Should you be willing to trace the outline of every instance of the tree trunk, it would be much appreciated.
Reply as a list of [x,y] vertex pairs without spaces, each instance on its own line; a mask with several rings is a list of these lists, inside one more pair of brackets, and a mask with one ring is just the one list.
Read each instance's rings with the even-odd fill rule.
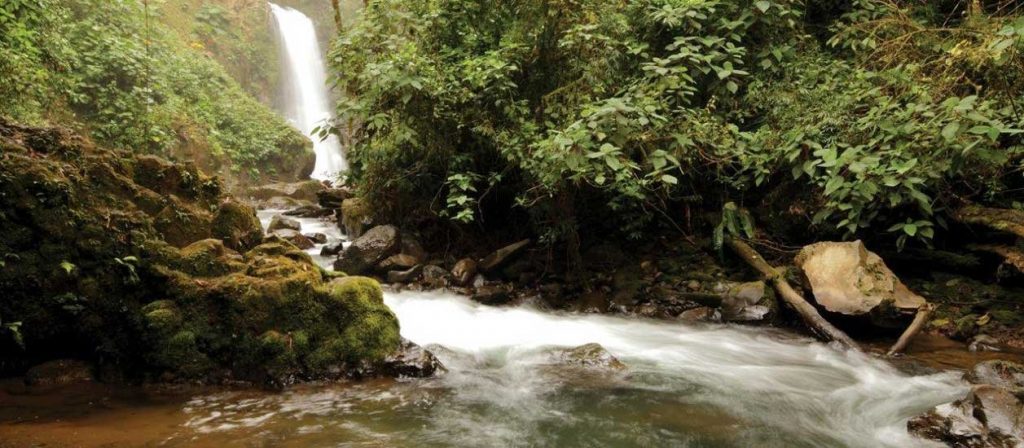
[[[331,0],[332,5],[334,13],[334,19],[336,26],[339,31],[342,29],[342,21],[341,10],[339,0]],[[365,5],[365,0],[364,1],[364,7]]]
[[833,341],[851,349],[860,350],[858,344],[842,331],[834,326],[822,317],[815,307],[806,301],[788,282],[779,270],[769,264],[751,247],[745,243],[733,238],[728,238],[728,245],[748,264],[763,275],[765,279],[771,282],[782,299],[794,309],[813,332],[821,338],[827,341]]

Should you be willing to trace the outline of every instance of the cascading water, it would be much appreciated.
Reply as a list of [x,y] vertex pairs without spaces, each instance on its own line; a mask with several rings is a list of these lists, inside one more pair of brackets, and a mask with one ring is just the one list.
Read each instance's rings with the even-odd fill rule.
[[287,117],[297,129],[313,139],[316,156],[316,164],[312,177],[321,180],[333,180],[339,172],[346,171],[347,165],[340,141],[334,134],[323,140],[313,134],[315,128],[332,117],[329,106],[326,71],[320,47],[312,20],[300,11],[271,3],[270,5],[278,30],[288,85],[288,94]]

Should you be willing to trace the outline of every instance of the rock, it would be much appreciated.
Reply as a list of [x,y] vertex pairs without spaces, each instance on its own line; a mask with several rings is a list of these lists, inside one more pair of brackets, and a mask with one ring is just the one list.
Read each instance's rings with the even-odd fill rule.
[[294,230],[288,229],[282,229],[272,232],[272,235],[276,236],[295,245],[298,249],[306,250],[314,248],[315,246],[314,242],[309,238]]
[[401,254],[409,255],[419,260],[427,260],[428,254],[416,238],[409,235],[403,235],[401,243]]
[[507,261],[512,257],[518,254],[520,251],[531,243],[530,239],[523,240],[502,248],[492,253],[478,262],[478,267],[481,272],[490,272],[501,267],[503,263]]
[[999,345],[999,341],[995,338],[991,336],[983,334],[979,334],[972,338],[972,339],[968,347],[969,352],[990,351],[996,352],[1001,351]]
[[585,313],[604,313],[608,311],[610,307],[610,302],[607,294],[601,291],[593,291],[582,294],[576,303],[571,307],[575,311]]
[[200,240],[209,239],[212,235],[212,226],[213,218],[208,212],[187,206],[180,200],[172,199],[168,205],[155,217],[154,226],[158,232],[160,232],[167,243],[180,248]]
[[828,311],[852,316],[869,315],[877,325],[902,327],[905,323],[887,322],[891,313],[912,314],[926,302],[924,298],[910,291],[885,264],[879,256],[867,250],[861,241],[847,243],[825,242],[804,247],[793,262],[802,270],[818,304]]
[[372,223],[372,208],[360,198],[351,198],[343,201],[341,208],[340,208],[342,216],[341,223],[346,235],[351,239],[355,239],[361,237],[365,228]]
[[327,188],[316,193],[317,201],[321,207],[328,209],[339,209],[344,201],[352,197],[352,193],[348,189],[342,188]]
[[92,381],[93,377],[90,365],[81,361],[64,359],[51,361],[32,367],[26,372],[24,380],[27,386],[44,388],[64,386],[79,383]]
[[440,266],[434,265],[428,265],[423,268],[422,279],[425,285],[430,288],[442,288],[446,285],[450,276],[449,272]]
[[212,223],[212,236],[223,241],[226,246],[236,251],[245,252],[260,244],[264,235],[263,229],[254,209],[250,206],[233,200],[229,200],[221,203]]
[[613,283],[612,305],[621,310],[627,309],[635,305],[637,302],[644,284],[641,271],[638,264],[629,264],[615,271],[612,281]]
[[907,425],[910,432],[921,437],[960,447],[1014,447],[1024,445],[1024,428],[1021,423],[1024,419],[1024,404],[1011,391],[991,385],[980,385],[972,388],[969,394],[963,399],[938,406],[928,413],[911,419]]
[[306,237],[312,241],[317,244],[326,244],[328,240],[327,234],[319,233],[313,233],[311,234],[305,234]]
[[404,254],[396,254],[387,258],[378,264],[378,269],[383,272],[392,271],[400,271],[409,269],[420,264],[420,260],[410,255]]
[[487,284],[486,278],[481,274],[477,274],[473,279],[471,283],[471,286],[475,288],[479,288]]
[[395,226],[386,225],[372,228],[349,245],[340,255],[334,265],[335,270],[352,275],[366,273],[386,258],[398,252],[400,245],[399,231]]
[[392,270],[387,273],[387,279],[389,283],[410,283],[417,280],[423,272],[423,268],[421,265],[417,265],[407,270],[403,271]]
[[718,322],[722,320],[722,314],[716,309],[706,306],[691,309],[683,312],[677,317],[681,320],[692,322]]
[[423,378],[447,371],[442,364],[433,353],[403,338],[399,350],[385,358],[378,369],[381,374],[391,377]]
[[1024,365],[1004,360],[990,360],[978,363],[969,371],[965,374],[964,379],[974,384],[987,384],[1012,390],[1017,389],[1024,389]]
[[286,229],[296,231],[296,232],[301,230],[301,224],[298,220],[281,215],[277,215],[272,218],[267,231],[272,233],[278,230],[282,230]]
[[623,370],[626,366],[602,346],[596,343],[590,343],[574,348],[561,350],[554,353],[555,361],[561,364],[593,368],[613,370]]
[[777,308],[774,291],[761,281],[744,283],[719,285],[717,289],[727,288],[722,296],[721,316],[723,320],[731,322],[763,322],[773,319]]
[[308,202],[280,196],[258,201],[258,208],[262,210],[286,210],[313,205]]
[[320,254],[322,256],[335,256],[339,254],[343,251],[344,247],[344,242],[339,242],[335,244],[330,244],[323,247]]
[[288,216],[308,218],[322,218],[334,215],[334,210],[320,207],[319,205],[311,204],[307,204],[285,212],[284,215]]
[[472,294],[471,299],[477,302],[487,305],[500,305],[508,303],[512,297],[511,291],[507,286],[501,285],[486,285],[475,289],[474,293]]
[[477,272],[477,264],[473,259],[465,258],[458,261],[453,268],[451,273],[452,273],[453,282],[459,286],[468,286]]
[[291,183],[274,183],[256,187],[250,190],[250,195],[254,198],[260,200],[265,200],[277,197],[285,197],[298,200],[309,201],[316,201],[318,192],[322,191],[326,188],[321,182],[314,180],[309,180]]
[[696,280],[691,280],[686,283],[686,288],[691,291],[696,291],[700,290],[701,286],[700,282]]

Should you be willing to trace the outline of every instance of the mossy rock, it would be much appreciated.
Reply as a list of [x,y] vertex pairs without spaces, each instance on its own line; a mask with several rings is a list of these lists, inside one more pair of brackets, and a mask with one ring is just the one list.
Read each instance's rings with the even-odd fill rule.
[[355,239],[362,236],[367,226],[372,223],[372,209],[362,198],[351,198],[343,200],[341,208],[342,218],[342,225],[347,236],[351,239]]
[[154,225],[167,243],[177,247],[184,247],[194,242],[206,239],[211,237],[212,216],[208,213],[186,206],[175,200],[161,211],[155,218]]
[[12,355],[5,344],[0,351],[0,374],[17,375],[25,370],[3,370],[9,366],[26,366],[28,360],[73,356],[95,361],[117,359],[119,366],[129,366],[137,378],[211,381],[225,376],[256,381],[329,377],[344,373],[348,366],[379,360],[399,346],[397,319],[383,303],[380,287],[371,279],[347,278],[335,283],[306,253],[278,237],[264,238],[253,208],[221,196],[218,182],[189,166],[98,147],[61,131],[10,126],[0,117],[0,146],[6,149],[0,161],[0,261],[0,315],[6,321],[21,321],[25,348]]
[[237,251],[246,251],[255,247],[260,244],[264,236],[262,226],[253,207],[236,201],[227,201],[220,204],[212,223],[212,233],[214,237],[223,240],[228,247]]

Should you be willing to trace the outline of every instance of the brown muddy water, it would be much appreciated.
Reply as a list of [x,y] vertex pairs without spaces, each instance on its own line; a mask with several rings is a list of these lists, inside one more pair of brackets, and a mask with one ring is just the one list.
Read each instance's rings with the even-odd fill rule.
[[[0,447],[182,447],[515,447],[810,446],[930,446],[906,433],[905,420],[937,404],[951,400],[966,391],[957,371],[984,359],[1019,355],[965,352],[960,344],[931,336],[921,337],[898,367],[873,357],[838,350],[782,331],[650,321],[608,316],[554,314],[527,308],[507,309],[484,307],[456,296],[440,293],[388,294],[386,300],[399,316],[405,337],[433,348],[450,371],[439,378],[300,386],[281,392],[198,389],[172,394],[143,389],[89,384],[42,392],[27,389],[14,379],[0,384]],[[623,370],[582,369],[557,362],[553,349],[598,342],[628,366]]]

